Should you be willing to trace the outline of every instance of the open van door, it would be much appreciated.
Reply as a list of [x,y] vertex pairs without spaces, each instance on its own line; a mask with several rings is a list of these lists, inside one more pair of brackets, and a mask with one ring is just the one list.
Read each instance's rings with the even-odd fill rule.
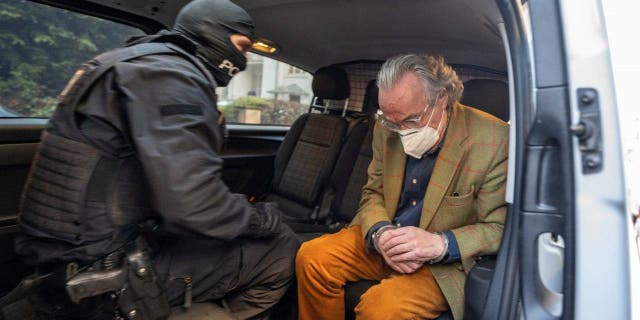
[[503,14],[512,82],[512,140],[508,198],[512,204],[483,319],[629,319],[632,315],[630,238],[631,218],[626,214],[621,142],[619,133],[618,114],[609,48],[602,8],[599,1],[542,0],[510,1],[498,1]]

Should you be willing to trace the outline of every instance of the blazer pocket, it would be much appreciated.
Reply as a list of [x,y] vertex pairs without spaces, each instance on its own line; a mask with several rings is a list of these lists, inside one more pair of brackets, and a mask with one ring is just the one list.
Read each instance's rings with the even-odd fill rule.
[[475,198],[474,193],[475,189],[474,185],[471,185],[470,190],[459,195],[452,195],[444,197],[444,205],[448,207],[464,207],[473,203],[473,199]]
[[474,209],[475,203],[474,187],[472,185],[469,190],[459,195],[454,196],[450,195],[443,198],[443,202],[440,208],[440,212],[439,216],[441,221],[437,222],[440,228],[451,229],[474,223],[475,219]]

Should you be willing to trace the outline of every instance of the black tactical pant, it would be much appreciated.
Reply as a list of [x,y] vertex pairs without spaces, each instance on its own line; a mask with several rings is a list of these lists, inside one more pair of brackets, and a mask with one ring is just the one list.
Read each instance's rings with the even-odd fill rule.
[[293,280],[295,269],[294,263],[299,242],[290,228],[283,224],[280,233],[274,237],[255,239],[239,239],[229,242],[223,242],[204,239],[182,238],[164,238],[156,255],[156,269],[161,278],[165,280],[170,306],[178,306],[196,302],[219,301],[229,308],[232,314],[239,319],[258,318],[267,318],[270,310],[282,297]]

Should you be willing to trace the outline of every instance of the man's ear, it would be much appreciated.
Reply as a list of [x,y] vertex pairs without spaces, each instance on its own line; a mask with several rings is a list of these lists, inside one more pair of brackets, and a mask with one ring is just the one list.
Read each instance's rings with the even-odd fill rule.
[[441,106],[446,109],[448,102],[448,92],[446,89],[442,89],[438,94],[438,96],[436,104],[439,106]]

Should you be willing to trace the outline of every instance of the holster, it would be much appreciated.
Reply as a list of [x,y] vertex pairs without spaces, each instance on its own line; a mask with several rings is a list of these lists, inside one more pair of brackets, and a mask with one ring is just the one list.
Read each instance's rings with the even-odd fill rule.
[[123,257],[113,260],[108,257],[100,261],[97,265],[107,265],[107,268],[100,270],[94,265],[93,270],[80,272],[68,278],[65,283],[65,287],[70,299],[75,303],[85,303],[85,299],[100,296],[109,296],[115,307],[114,313],[122,318],[134,320],[148,320],[163,319],[169,316],[170,310],[164,288],[153,267],[148,247],[143,238],[139,238],[128,246]]
[[127,254],[126,258],[127,272],[127,281],[124,287],[120,290],[118,300],[118,307],[119,311],[126,319],[147,320],[164,319],[169,316],[170,312],[166,291],[156,273],[153,267],[152,262],[147,252],[143,250],[137,249]]

